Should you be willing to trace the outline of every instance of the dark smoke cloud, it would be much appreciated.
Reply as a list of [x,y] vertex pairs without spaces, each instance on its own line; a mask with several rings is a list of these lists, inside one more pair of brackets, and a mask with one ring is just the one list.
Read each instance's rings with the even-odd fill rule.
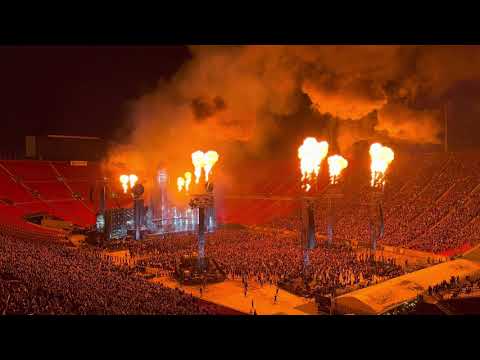
[[221,97],[217,96],[211,100],[200,97],[192,100],[192,110],[195,117],[198,121],[202,121],[212,117],[218,112],[226,108],[225,101]]
[[380,109],[378,113],[378,123],[375,127],[375,131],[384,132],[393,139],[402,140],[418,143],[430,143],[435,144],[440,143],[439,134],[440,136],[440,130],[438,125],[441,118],[441,112],[438,110],[415,110],[403,105],[394,103],[387,104]]
[[460,81],[468,79],[480,79],[480,46],[372,46],[191,46],[192,60],[185,64],[172,79],[160,82],[156,90],[135,102],[132,108],[131,119],[134,128],[129,147],[113,149],[111,158],[119,159],[131,157],[139,168],[148,169],[162,159],[176,172],[181,173],[191,168],[190,155],[192,151],[215,149],[222,155],[217,172],[223,172],[220,165],[226,157],[225,166],[235,167],[235,162],[245,153],[255,154],[265,150],[275,137],[278,149],[282,148],[281,138],[285,139],[283,147],[292,146],[287,142],[306,128],[307,122],[322,122],[318,128],[329,128],[328,122],[335,121],[335,140],[340,152],[346,153],[355,142],[366,139],[388,138],[394,141],[417,143],[438,143],[442,128],[439,112],[451,88]]

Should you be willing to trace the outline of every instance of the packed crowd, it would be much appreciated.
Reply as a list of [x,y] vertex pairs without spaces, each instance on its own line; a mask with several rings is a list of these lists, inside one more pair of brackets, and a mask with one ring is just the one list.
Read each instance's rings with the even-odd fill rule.
[[[364,254],[359,254],[349,246],[337,244],[331,247],[321,244],[309,252],[307,267],[304,258],[305,254],[297,237],[276,231],[266,232],[246,229],[244,230],[218,230],[207,235],[206,253],[209,258],[214,259],[230,279],[242,280],[245,284],[255,282],[261,286],[265,284],[275,285],[286,284],[300,280],[299,291],[308,296],[330,293],[331,289],[336,288],[367,286],[376,282],[403,274],[402,268],[392,259],[374,259]],[[168,272],[174,272],[178,260],[183,256],[195,253],[197,249],[197,241],[195,235],[167,235],[161,238],[140,242],[129,242],[128,246],[132,256],[142,259],[143,264],[156,267]]]
[[[403,247],[418,250],[439,253],[445,253],[453,249],[460,249],[480,243],[480,161],[454,154],[447,157],[438,155],[418,159],[414,171],[409,163],[395,163],[388,175],[382,207],[384,220],[384,235],[380,240],[380,244]],[[369,184],[361,184],[353,188],[344,189],[345,198],[338,201],[335,211],[335,234],[338,238],[368,243],[370,234],[369,224],[372,214],[372,208],[369,204]],[[300,210],[289,216],[272,220],[269,225],[274,228],[298,231],[301,226]],[[327,213],[325,204],[318,204],[316,211],[316,231],[326,235],[327,227]]]
[[[217,313],[221,311],[215,305],[200,301],[181,291],[150,283],[135,274],[130,266],[121,266],[105,261],[99,250],[73,249],[66,247],[61,236],[53,242],[49,233],[36,238],[16,228],[15,224],[0,226],[0,314],[194,314]],[[217,262],[231,279],[242,280],[246,290],[253,281],[259,284],[284,285],[307,296],[330,294],[341,289],[361,287],[401,275],[404,270],[392,259],[374,258],[356,251],[341,241],[330,247],[320,245],[308,253],[308,267],[298,234],[301,222],[300,210],[289,216],[276,217],[269,225],[272,231],[255,231],[250,229],[220,230],[207,235],[206,254]],[[382,206],[384,218],[384,234],[379,243],[439,253],[480,243],[480,161],[474,162],[452,155],[447,158],[440,156],[424,159],[412,167],[408,162],[395,164],[389,175]],[[175,272],[180,257],[197,252],[197,241],[195,235],[179,234],[138,242],[109,243],[110,248],[128,248],[138,264],[156,267],[164,273]],[[337,202],[335,209],[335,235],[338,240],[354,240],[368,243],[370,214],[369,197],[369,183],[356,185],[355,191],[345,190],[345,198]],[[327,211],[325,205],[316,204],[316,232],[327,234]],[[453,286],[455,282],[432,287],[431,294]]]
[[[225,313],[225,309],[185,294],[182,290],[166,288],[159,284],[150,283],[135,273],[135,269],[126,264],[115,264],[104,257],[102,249],[78,249],[67,247],[63,242],[13,237],[9,235],[0,235],[0,314],[217,314]],[[206,250],[208,257],[215,260],[231,279],[241,279],[247,293],[249,285],[255,282],[261,286],[268,284],[276,286],[299,280],[305,287],[297,291],[306,296],[330,293],[334,289],[363,286],[402,274],[403,270],[390,259],[373,259],[357,253],[348,246],[338,245],[331,247],[319,246],[310,252],[308,266],[305,266],[303,251],[295,236],[287,236],[277,232],[262,232],[246,229],[242,230],[222,230],[208,234]],[[194,254],[198,248],[195,235],[172,235],[140,242],[124,242],[136,264],[154,266],[165,274],[173,272],[182,256]],[[112,248],[119,248],[114,242]]]
[[178,315],[197,314],[217,314],[223,310],[215,305],[201,301],[179,290],[166,288],[158,284],[152,284],[132,273],[131,268],[115,266],[103,260],[98,253],[69,248],[59,242],[22,239],[0,235],[0,314],[104,314],[108,315],[137,314],[174,314]]
[[448,296],[451,298],[457,298],[461,294],[470,294],[474,291],[480,291],[480,277],[475,278],[468,276],[462,281],[459,277],[452,276],[449,281],[444,280],[440,283],[433,286],[429,286],[428,291],[428,295],[438,297],[442,299]]

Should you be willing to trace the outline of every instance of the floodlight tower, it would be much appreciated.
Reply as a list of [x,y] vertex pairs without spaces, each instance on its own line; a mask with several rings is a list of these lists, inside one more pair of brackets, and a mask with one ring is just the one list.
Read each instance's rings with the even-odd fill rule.
[[315,209],[314,210],[315,203],[318,199],[318,195],[308,196],[306,195],[312,193],[318,194],[318,175],[321,167],[322,161],[326,156],[328,152],[328,143],[325,141],[318,142],[314,137],[306,137],[298,150],[298,157],[300,161],[302,188],[305,191],[301,197],[302,226],[301,233],[301,239],[305,250],[304,257],[304,264],[307,268],[309,261],[309,252],[316,246],[315,231],[315,221],[314,217]]
[[383,236],[384,228],[384,224],[382,204],[384,195],[385,175],[389,165],[394,159],[394,154],[393,150],[379,143],[375,143],[370,146],[369,152],[371,157],[371,189],[369,203],[371,249],[375,251],[379,238]]
[[338,184],[337,179],[334,179],[332,183],[328,185],[325,192],[323,196],[326,200],[327,204],[327,243],[330,247],[334,241],[334,230],[336,221],[335,210],[336,201],[343,198],[343,194]]
[[144,222],[144,201],[143,197],[144,191],[144,187],[139,182],[133,186],[132,191],[134,198],[134,222],[135,236],[135,240],[141,240],[141,228]]
[[205,261],[205,241],[206,219],[206,210],[214,207],[213,187],[213,183],[207,182],[205,185],[204,192],[196,194],[191,194],[191,197],[189,205],[192,209],[198,209],[198,231],[197,235],[198,241],[198,264],[200,269],[202,269],[204,265]]
[[[204,174],[204,179],[201,183],[200,188],[204,187],[202,193],[194,194],[191,195],[190,206],[193,209],[198,209],[198,258],[199,267],[202,271],[205,263],[205,240],[206,218],[206,211],[214,207],[213,188],[213,183],[209,175],[214,165],[218,162],[219,156],[217,152],[210,150],[205,153],[199,150],[192,153],[192,163],[194,167],[195,183],[199,184],[202,173]],[[209,210],[207,215],[210,215],[211,211]]]
[[[307,195],[307,193],[303,193],[300,199],[301,203],[301,226],[300,235],[302,246],[304,250],[304,267],[307,268],[309,264],[309,256],[311,251],[316,247],[317,243],[316,239],[315,222],[315,206],[318,201],[318,195],[313,193]],[[318,183],[315,178],[313,189],[317,191]]]
[[327,159],[329,168],[330,181],[328,186],[324,194],[324,197],[327,201],[327,229],[328,239],[327,243],[330,247],[333,243],[334,237],[335,213],[335,203],[336,199],[344,198],[339,186],[339,180],[341,175],[343,171],[348,165],[348,161],[340,155],[332,155]]
[[368,204],[369,210],[369,224],[370,238],[371,250],[375,251],[377,246],[378,240],[383,236],[384,230],[383,206],[384,190],[384,176],[376,177],[371,186],[371,191],[369,195],[369,200]]
[[312,196],[308,197],[304,196],[302,199],[302,237],[305,248],[310,250],[315,248],[316,244],[315,227],[315,217],[314,219],[315,211],[315,202],[316,198]]

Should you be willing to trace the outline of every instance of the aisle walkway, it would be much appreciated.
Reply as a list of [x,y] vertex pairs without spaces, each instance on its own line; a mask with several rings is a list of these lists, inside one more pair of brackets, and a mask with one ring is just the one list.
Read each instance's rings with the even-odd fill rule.
[[[241,280],[231,280],[229,279],[221,283],[208,285],[206,289],[203,293],[202,299],[215,303],[249,314],[252,307],[252,301],[253,299],[257,315],[311,315],[316,314],[316,307],[313,301],[292,294],[280,289],[277,304],[272,303],[276,290],[276,286],[265,285],[261,287],[256,283],[249,286],[247,297],[244,296],[242,284]],[[180,287],[176,281],[167,277],[156,277],[150,281],[160,283],[171,288]],[[200,286],[183,286],[182,289],[187,293],[200,298]]]
[[466,259],[480,263],[480,244],[478,245],[477,245],[465,253],[464,253],[462,257]]

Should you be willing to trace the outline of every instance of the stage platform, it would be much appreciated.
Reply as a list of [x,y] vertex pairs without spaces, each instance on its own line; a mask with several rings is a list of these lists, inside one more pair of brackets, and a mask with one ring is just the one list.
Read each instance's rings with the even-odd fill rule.
[[[159,226],[157,232],[149,233],[146,237],[155,236],[169,234],[196,233],[198,230],[198,223],[190,219],[184,219],[180,220],[176,220],[162,226]],[[205,229],[205,233],[213,232],[217,228],[217,224],[210,220],[206,225]]]

